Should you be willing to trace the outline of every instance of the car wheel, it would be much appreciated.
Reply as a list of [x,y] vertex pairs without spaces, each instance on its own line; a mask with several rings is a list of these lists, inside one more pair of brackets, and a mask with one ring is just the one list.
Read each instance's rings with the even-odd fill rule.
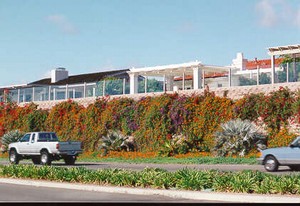
[[296,171],[300,171],[300,165],[293,165],[289,166],[291,170]]
[[32,162],[35,164],[40,164],[41,162],[41,158],[37,156],[36,157],[32,157]]
[[44,151],[41,152],[40,161],[41,164],[44,165],[51,165],[51,160],[48,152],[44,150]]
[[277,171],[279,166],[278,162],[275,157],[271,156],[267,156],[264,162],[264,166],[266,170],[272,172]]
[[76,156],[67,156],[65,157],[64,158],[65,164],[68,165],[74,165],[76,160]]
[[9,155],[9,160],[11,164],[18,164],[20,159],[19,154],[15,151],[17,150],[14,149],[10,150]]

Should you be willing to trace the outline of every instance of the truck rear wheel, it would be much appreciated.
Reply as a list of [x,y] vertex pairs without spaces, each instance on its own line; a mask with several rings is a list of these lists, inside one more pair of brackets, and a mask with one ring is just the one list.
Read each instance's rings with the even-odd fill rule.
[[16,151],[15,149],[11,149],[9,153],[9,160],[11,164],[18,164],[20,160],[20,156],[19,155]]
[[76,156],[65,156],[64,159],[66,165],[74,165],[76,160]]
[[51,160],[49,154],[46,150],[43,150],[41,153],[40,159],[40,163],[43,165],[51,165]]

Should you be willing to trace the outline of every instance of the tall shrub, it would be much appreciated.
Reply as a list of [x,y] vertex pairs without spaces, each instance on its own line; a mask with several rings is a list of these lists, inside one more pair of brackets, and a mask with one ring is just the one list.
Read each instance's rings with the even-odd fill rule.
[[139,130],[135,134],[137,138],[136,139],[138,145],[140,149],[151,150],[157,150],[161,144],[163,144],[165,139],[170,138],[170,135],[172,127],[171,119],[169,118],[169,114],[170,106],[176,96],[172,95],[164,94],[163,95],[151,98],[149,102],[145,108],[144,115],[140,121]]
[[260,94],[248,94],[243,97],[244,98],[239,99],[234,103],[233,110],[235,118],[240,118],[238,119],[244,120],[257,121],[260,115],[259,109],[259,105],[261,105],[261,101],[265,101],[264,100],[265,97],[263,93],[258,93]]
[[195,115],[193,118],[190,130],[190,135],[193,140],[193,144],[197,147],[202,150],[206,150],[208,151],[212,149],[214,144],[214,139],[213,135],[220,125],[220,124],[225,122],[231,119],[233,115],[232,112],[232,107],[233,103],[230,99],[223,97],[218,97],[211,93],[208,96],[207,94],[201,103],[195,109]]
[[82,128],[82,122],[80,122],[79,117],[80,111],[85,108],[76,102],[72,101],[73,100],[70,100],[63,102],[56,105],[52,108],[47,118],[46,122],[47,130],[56,132],[59,138],[64,141],[71,139],[74,140],[80,140],[80,138],[82,138],[77,135],[78,130],[76,129],[81,128]]
[[106,109],[107,105],[107,99],[105,98],[100,98],[102,99],[98,99],[92,104],[91,104],[85,109],[80,113],[80,119],[82,119],[83,126],[82,129],[82,141],[84,141],[84,148],[87,150],[95,150],[98,146],[99,141],[103,135],[104,135],[106,130],[105,126],[102,122],[102,114],[105,109]]
[[293,114],[293,110],[292,106],[294,101],[293,93],[287,88],[280,87],[280,89],[276,91],[272,92],[263,99],[263,101],[260,101],[259,111],[260,117],[261,117],[263,121],[269,129],[271,134],[275,134],[279,132],[282,126],[287,126],[288,124],[288,120]]

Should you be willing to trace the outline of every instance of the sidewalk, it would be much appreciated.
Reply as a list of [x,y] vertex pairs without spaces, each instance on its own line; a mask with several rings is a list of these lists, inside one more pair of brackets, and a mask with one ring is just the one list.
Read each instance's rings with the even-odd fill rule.
[[26,180],[20,179],[0,178],[0,183],[4,183],[13,184],[33,186],[40,187],[46,187],[68,189],[78,190],[93,191],[102,192],[117,193],[121,193],[141,195],[161,195],[170,197],[175,198],[183,198],[197,200],[222,201],[226,202],[243,203],[300,203],[300,196],[294,195],[295,196],[283,195],[265,195],[233,193],[224,193],[204,191],[172,190],[153,189],[143,188],[114,187],[110,186],[101,186],[88,184],[66,183],[62,183],[54,182],[39,180]]

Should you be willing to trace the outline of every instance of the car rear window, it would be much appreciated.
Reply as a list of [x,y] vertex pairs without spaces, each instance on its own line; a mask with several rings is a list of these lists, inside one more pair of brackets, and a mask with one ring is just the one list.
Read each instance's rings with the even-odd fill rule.
[[58,141],[58,139],[55,133],[39,133],[38,142],[53,142]]

